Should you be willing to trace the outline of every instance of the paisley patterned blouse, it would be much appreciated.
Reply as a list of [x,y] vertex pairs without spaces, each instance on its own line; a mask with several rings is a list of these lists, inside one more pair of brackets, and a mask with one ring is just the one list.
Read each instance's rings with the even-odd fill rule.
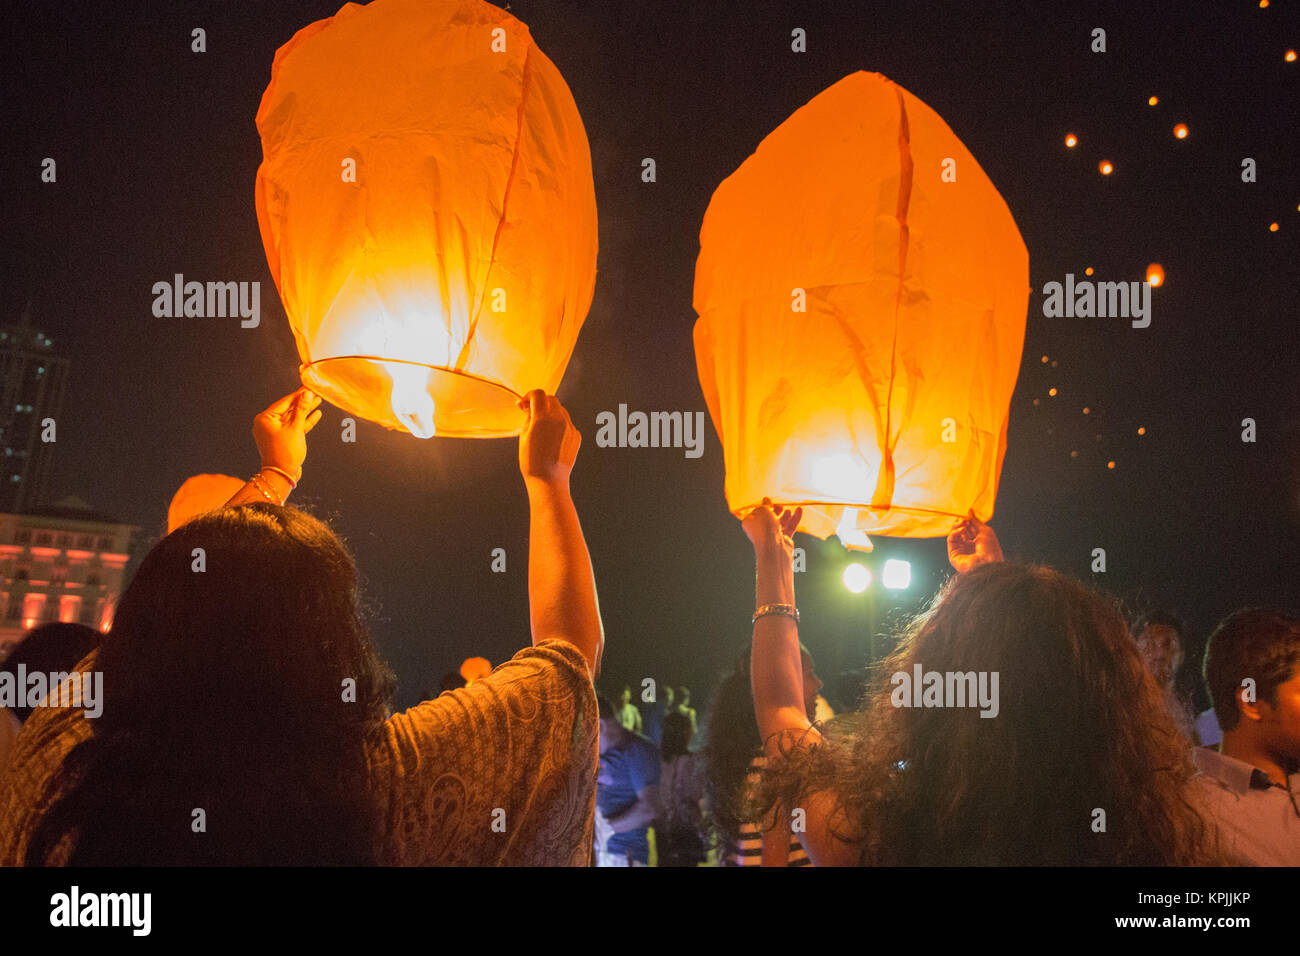
[[[581,654],[575,646],[559,639],[522,650],[481,680],[390,717],[369,753],[370,784],[378,802],[380,859],[391,865],[589,865],[592,849],[599,724],[594,689]],[[65,754],[93,732],[93,723],[74,707],[38,707],[28,719],[0,778],[0,866],[22,865],[27,837],[40,811],[50,804],[50,778]],[[68,838],[56,850],[51,862],[64,862],[72,847]]]

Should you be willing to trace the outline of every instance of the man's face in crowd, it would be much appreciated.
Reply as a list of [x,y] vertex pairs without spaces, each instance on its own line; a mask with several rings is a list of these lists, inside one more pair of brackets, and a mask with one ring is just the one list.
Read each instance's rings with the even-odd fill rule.
[[1183,662],[1183,652],[1176,630],[1166,625],[1152,624],[1146,626],[1137,639],[1137,645],[1140,653],[1151,673],[1161,685],[1169,684]]
[[1289,679],[1276,688],[1276,706],[1261,700],[1259,708],[1261,714],[1260,729],[1265,744],[1283,763],[1300,764],[1300,668]]

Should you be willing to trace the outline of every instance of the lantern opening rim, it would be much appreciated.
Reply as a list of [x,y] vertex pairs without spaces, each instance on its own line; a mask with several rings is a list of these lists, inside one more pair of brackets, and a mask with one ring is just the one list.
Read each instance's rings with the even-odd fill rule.
[[[428,376],[426,386],[439,381],[457,394],[449,403],[437,398],[433,406],[441,412],[431,435],[418,437],[482,438],[512,438],[522,434],[528,416],[517,407],[523,396],[509,386],[473,373],[430,363],[377,355],[351,354],[316,359],[298,366],[302,383],[345,412],[376,423],[391,430],[412,432],[391,407],[391,394],[379,391],[391,377],[386,367],[401,366],[423,369]],[[355,392],[349,382],[355,385],[358,371],[366,378],[362,392]],[[468,420],[479,422],[462,428],[463,420],[458,413],[469,413]],[[430,396],[446,395],[446,388],[430,389]],[[464,387],[447,384],[456,381],[464,383]],[[332,364],[339,370],[331,374]],[[369,397],[355,401],[357,395]]]
[[461,376],[506,391],[517,399],[523,399],[523,394],[497,381],[465,371],[441,365],[383,356],[355,354],[326,357],[302,364],[299,368],[300,378],[305,371],[331,362],[351,360],[358,360],[391,364],[411,365]]
[[[826,500],[785,501],[769,496],[773,505],[790,509],[797,508],[821,509],[836,508],[856,508],[864,512],[879,515],[887,515],[896,513],[906,515],[948,517],[958,520],[965,518],[967,513],[958,513],[946,510],[904,506],[873,506],[868,503]],[[742,518],[754,510],[763,506],[760,500],[732,510],[734,516]],[[897,536],[886,531],[865,529],[860,529],[865,534],[883,537]],[[943,537],[949,532],[937,532],[932,535],[906,537]],[[992,514],[986,519],[980,519],[986,521],[992,519]],[[811,533],[799,529],[799,533]]]

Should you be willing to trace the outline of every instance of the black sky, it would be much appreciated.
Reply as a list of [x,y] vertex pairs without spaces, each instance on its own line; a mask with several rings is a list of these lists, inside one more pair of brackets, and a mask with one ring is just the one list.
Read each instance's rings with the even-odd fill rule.
[[[1157,603],[1183,612],[1202,641],[1216,618],[1246,603],[1296,604],[1296,542],[1300,524],[1300,309],[1296,308],[1300,186],[1294,158],[1300,67],[1282,55],[1300,42],[1297,2],[1137,3],[732,3],[523,0],[510,6],[569,82],[591,141],[600,223],[599,274],[594,302],[560,393],[585,437],[573,487],[593,555],[608,639],[609,684],[650,676],[703,689],[746,643],[753,595],[749,546],[722,501],[722,457],[712,430],[701,460],[672,449],[597,449],[594,418],[602,409],[703,410],[691,346],[693,274],[701,219],[713,190],[793,111],[850,71],[880,71],[932,105],[960,136],[1006,198],[1029,249],[1033,288],[1093,266],[1099,279],[1138,280],[1153,260],[1168,273],[1145,331],[1119,320],[1042,318],[1042,294],[1034,294],[994,525],[1010,553],[1073,571],[1142,608]],[[257,466],[249,429],[254,413],[296,385],[297,356],[264,259],[252,199],[261,146],[253,120],[276,51],[299,27],[337,12],[337,0],[241,2],[30,4],[5,12],[4,272],[0,274],[0,310],[15,318],[31,294],[35,319],[72,363],[68,400],[59,427],[53,496],[73,494],[158,536],[169,498],[185,476],[205,470],[246,475]],[[362,422],[355,446],[338,441],[339,411],[331,409],[313,435],[299,502],[328,517],[354,548],[373,612],[372,627],[401,681],[399,704],[408,704],[471,653],[499,662],[527,642],[526,503],[511,441],[416,440]],[[798,581],[804,638],[821,660],[857,661],[865,644],[865,609],[840,586],[841,546],[805,539],[809,570]],[[155,319],[151,286],[180,272],[190,279],[262,282],[263,325],[244,331],[235,319]],[[942,543],[879,539],[869,563],[896,554],[914,559],[927,594],[944,576]],[[58,184],[39,182],[43,157],[58,159]],[[508,574],[489,572],[492,548],[507,549]],[[1089,572],[1094,547],[1107,549],[1107,574]],[[1089,51],[1092,28],[1107,29],[1107,53]],[[808,53],[790,52],[792,28],[807,30]],[[1242,158],[1257,160],[1258,183],[1241,183]],[[207,53],[190,52],[190,30],[206,29]],[[656,159],[658,182],[641,182],[641,159]],[[1244,417],[1258,422],[1258,442],[1240,441]],[[1114,176],[1097,174],[1100,158],[1115,162]],[[1186,141],[1171,136],[1177,121],[1191,127]]]

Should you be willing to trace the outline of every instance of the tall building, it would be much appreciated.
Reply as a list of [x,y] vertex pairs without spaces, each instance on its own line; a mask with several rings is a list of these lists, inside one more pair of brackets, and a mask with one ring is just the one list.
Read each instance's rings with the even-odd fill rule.
[[53,419],[56,425],[63,406],[69,362],[53,355],[51,337],[31,327],[30,300],[18,324],[0,326],[0,512],[23,513],[44,505],[48,489],[55,442],[42,441],[43,423]]
[[1,661],[31,628],[53,621],[76,622],[107,631],[122,590],[134,527],[97,513],[77,498],[68,498],[51,507],[23,514],[0,513],[0,657]]

